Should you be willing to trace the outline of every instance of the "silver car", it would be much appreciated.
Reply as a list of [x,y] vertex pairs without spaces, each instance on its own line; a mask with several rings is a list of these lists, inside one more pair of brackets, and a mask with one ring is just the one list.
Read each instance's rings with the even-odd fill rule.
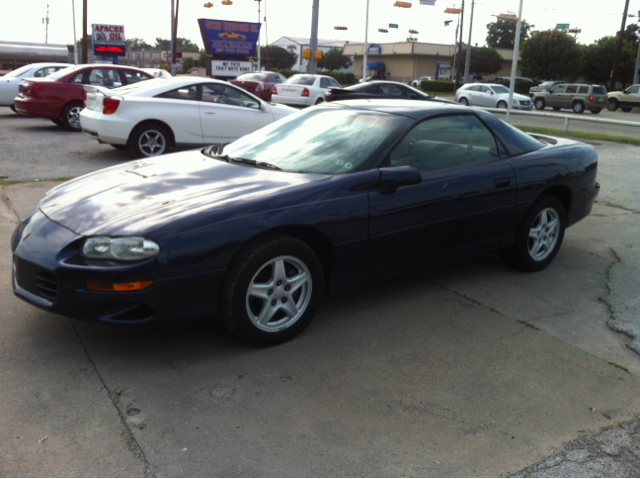
[[[459,88],[455,95],[455,101],[464,105],[507,109],[509,96],[509,88],[503,85],[497,84],[468,83]],[[533,103],[529,97],[524,95],[514,93],[512,107],[514,109],[531,111],[533,107]]]

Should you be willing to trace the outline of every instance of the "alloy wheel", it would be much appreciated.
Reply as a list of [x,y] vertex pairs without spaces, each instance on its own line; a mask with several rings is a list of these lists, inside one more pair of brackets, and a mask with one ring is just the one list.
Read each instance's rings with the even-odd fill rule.
[[552,208],[544,208],[535,218],[529,232],[528,239],[528,248],[529,254],[534,261],[543,261],[549,256],[554,249],[560,230],[560,223],[558,213]]

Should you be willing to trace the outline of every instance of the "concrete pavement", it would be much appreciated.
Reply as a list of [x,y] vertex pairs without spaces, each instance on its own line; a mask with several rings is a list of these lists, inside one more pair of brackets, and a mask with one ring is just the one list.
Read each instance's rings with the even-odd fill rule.
[[[627,345],[632,338],[608,329],[607,323],[629,323],[632,332],[638,296],[637,267],[639,230],[637,196],[615,189],[620,182],[636,183],[638,173],[616,165],[627,155],[632,158],[637,150],[617,150],[618,145],[600,144],[602,197],[589,217],[567,231],[563,246],[553,265],[540,273],[526,274],[508,268],[491,254],[329,296],[309,329],[296,340],[267,350],[247,347],[209,323],[125,328],[83,323],[43,312],[15,298],[11,292],[9,237],[19,218],[24,217],[53,183],[35,182],[2,187],[0,212],[0,376],[3,386],[0,390],[0,476],[464,476],[549,475],[592,470],[570,468],[589,460],[606,475],[640,475],[639,451],[632,446],[640,409],[640,357]],[[587,450],[591,436],[606,460],[598,462]]]

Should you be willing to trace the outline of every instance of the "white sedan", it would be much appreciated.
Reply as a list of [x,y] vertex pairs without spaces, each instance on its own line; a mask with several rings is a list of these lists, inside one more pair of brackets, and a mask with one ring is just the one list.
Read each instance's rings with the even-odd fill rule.
[[228,143],[297,111],[296,109],[281,105],[272,105],[243,90],[225,82],[208,78],[184,76],[168,79],[155,79],[110,90],[99,86],[85,85],[86,107],[80,114],[80,125],[83,132],[101,143],[107,143],[118,149],[131,149],[136,155],[145,157],[156,156],[164,153],[174,146],[193,147],[217,143]]
[[419,88],[423,80],[434,81],[436,80],[436,78],[432,76],[423,76],[418,78],[412,82],[412,86]]
[[341,88],[341,85],[332,77],[323,75],[301,74],[295,74],[287,79],[284,83],[273,86],[271,102],[299,106],[309,106],[324,102],[324,93],[333,87]]
[[[509,90],[506,86],[498,84],[472,83],[468,83],[459,88],[455,95],[455,101],[464,105],[506,109],[508,104]],[[512,107],[514,109],[531,111],[533,107],[532,101],[530,97],[523,95],[514,93]]]
[[19,85],[22,79],[35,77],[36,78],[45,77],[57,71],[70,66],[70,64],[62,63],[34,63],[22,67],[12,71],[5,75],[0,77],[0,106],[6,106],[11,107],[15,112],[14,99],[19,94]]

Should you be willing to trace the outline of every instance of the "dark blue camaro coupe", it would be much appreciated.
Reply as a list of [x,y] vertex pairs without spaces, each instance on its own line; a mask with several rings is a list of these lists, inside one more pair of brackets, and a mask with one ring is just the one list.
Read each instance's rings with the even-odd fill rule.
[[285,341],[300,333],[312,319],[326,291],[353,286],[372,279],[489,250],[498,250],[502,258],[513,266],[530,271],[542,270],[554,259],[567,228],[589,214],[600,185],[596,184],[597,154],[592,146],[567,140],[525,135],[486,112],[455,105],[397,100],[334,102],[302,111],[225,146],[216,146],[128,163],[91,174],[53,188],[16,230],[12,239],[15,295],[41,308],[82,320],[118,323],[177,320],[189,317],[217,317],[232,333],[254,344],[268,345]]

